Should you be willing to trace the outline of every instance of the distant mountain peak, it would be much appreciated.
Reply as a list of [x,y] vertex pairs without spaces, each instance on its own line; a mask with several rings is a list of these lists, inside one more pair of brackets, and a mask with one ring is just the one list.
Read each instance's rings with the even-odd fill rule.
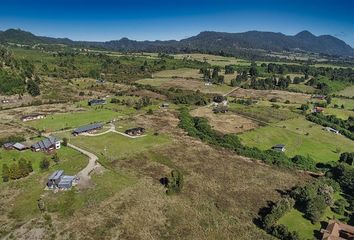
[[303,31],[302,31],[295,35],[295,37],[302,38],[315,38],[316,36],[310,32],[306,30],[305,30]]

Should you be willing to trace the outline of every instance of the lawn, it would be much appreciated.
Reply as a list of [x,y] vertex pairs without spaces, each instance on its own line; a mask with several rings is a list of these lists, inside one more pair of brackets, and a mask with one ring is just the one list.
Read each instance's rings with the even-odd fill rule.
[[354,150],[354,142],[347,138],[341,135],[336,135],[323,130],[321,126],[317,125],[306,120],[302,117],[297,118],[284,121],[244,133],[240,135],[243,143],[249,146],[256,147],[264,150],[270,149],[274,144],[286,144],[286,150],[285,154],[291,157],[298,154],[306,156],[308,155],[313,158],[317,162],[324,162],[337,161],[341,152],[350,151]]
[[[310,240],[315,239],[315,232],[319,231],[321,230],[321,226],[320,222],[316,223],[317,224],[312,224],[311,221],[305,218],[303,213],[299,211],[296,209],[292,209],[292,210],[285,214],[278,222],[278,224],[282,224],[286,226],[290,231],[294,231],[298,232],[302,240],[303,239]],[[334,217],[337,219],[341,219],[343,216],[340,215],[333,212],[330,208],[331,207],[327,207],[321,221],[327,222]],[[342,198],[339,194],[335,194],[334,199]]]
[[166,70],[158,72],[153,74],[154,76],[154,78],[172,78],[176,77],[183,78],[189,78],[202,79],[203,75],[199,73],[199,69],[187,68],[178,68],[180,69],[170,70]]
[[[62,169],[67,174],[76,174],[87,165],[87,157],[76,151],[70,148],[64,147],[57,151],[60,161],[57,165],[52,161],[49,169],[45,171],[39,170],[39,163],[44,156],[51,157],[42,153],[36,153],[29,151],[22,152],[17,155],[15,151],[1,151],[2,156],[11,156],[23,157],[27,160],[32,160],[34,171],[35,172],[28,177],[15,181],[11,180],[7,183],[0,184],[0,191],[6,191],[7,188],[16,189],[18,194],[13,202],[12,202],[9,210],[10,216],[19,220],[29,219],[40,213],[37,205],[37,201],[44,192],[45,182],[48,176],[55,170]],[[11,157],[10,161],[12,161]]]
[[146,136],[134,139],[126,137],[116,133],[108,133],[103,135],[94,137],[80,136],[70,138],[70,142],[73,144],[89,150],[94,153],[102,160],[107,160],[110,162],[119,159],[125,158],[162,144],[166,144],[170,142],[170,140],[168,136],[161,134],[156,136],[152,134],[148,133]]
[[111,110],[105,109],[95,109],[93,108],[86,111],[58,114],[50,115],[43,119],[35,121],[32,121],[25,123],[40,130],[44,130],[48,132],[57,130],[74,128],[83,125],[95,122],[106,122],[111,120],[115,118],[118,118],[123,116],[122,112],[116,112]]

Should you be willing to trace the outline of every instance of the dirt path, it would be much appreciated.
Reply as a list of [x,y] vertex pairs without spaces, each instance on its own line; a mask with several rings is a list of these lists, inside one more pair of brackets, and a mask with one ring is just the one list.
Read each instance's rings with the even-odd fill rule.
[[111,123],[110,129],[104,132],[95,134],[91,133],[85,133],[80,135],[85,136],[91,137],[100,136],[106,134],[110,132],[116,133],[126,137],[132,138],[133,139],[143,137],[147,135],[132,136],[122,132],[120,132],[115,129],[115,125]]
[[72,144],[68,143],[68,146],[76,150],[89,157],[89,161],[86,167],[80,171],[77,175],[78,178],[79,176],[78,187],[79,189],[88,188],[91,184],[91,180],[90,173],[96,168],[100,166],[100,165],[101,164],[97,163],[98,157],[92,153],[87,151]]

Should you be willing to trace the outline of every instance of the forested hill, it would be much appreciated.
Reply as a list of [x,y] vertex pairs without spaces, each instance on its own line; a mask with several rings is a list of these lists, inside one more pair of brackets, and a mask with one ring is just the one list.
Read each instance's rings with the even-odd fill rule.
[[285,35],[281,33],[252,31],[241,33],[235,33],[213,32],[209,31],[203,32],[195,36],[178,41],[174,40],[166,41],[136,41],[125,38],[118,40],[103,42],[73,41],[66,38],[55,38],[36,36],[31,33],[20,30],[10,29],[0,33],[0,43],[11,42],[11,43],[30,44],[42,43],[53,44],[64,44],[72,46],[91,47],[98,47],[110,50],[125,51],[180,52],[196,51],[203,52],[223,52],[229,54],[234,54],[241,50],[247,49],[273,51],[304,51],[331,55],[346,56],[354,56],[354,49],[343,41],[339,39],[329,35],[316,36],[306,30],[293,36]]

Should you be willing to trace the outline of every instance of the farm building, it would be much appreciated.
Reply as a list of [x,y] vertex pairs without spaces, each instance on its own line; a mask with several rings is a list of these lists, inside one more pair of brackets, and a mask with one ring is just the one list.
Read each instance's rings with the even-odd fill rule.
[[70,176],[64,175],[64,171],[62,170],[57,170],[49,177],[47,183],[47,187],[51,189],[68,189],[72,187],[73,183],[76,179],[76,177],[74,176]]
[[28,121],[37,120],[45,118],[45,115],[43,114],[33,114],[29,115],[23,116],[22,115],[21,120],[25,122]]
[[327,97],[324,95],[320,95],[316,94],[311,96],[313,97],[311,98],[322,100],[323,100]]
[[327,130],[329,132],[336,133],[334,134],[339,134],[339,131],[335,129],[330,127],[326,127],[325,130]]
[[17,150],[20,151],[22,151],[28,149],[28,147],[21,143],[14,143],[12,147]]
[[332,240],[330,239],[337,240],[347,240],[354,239],[354,227],[340,222],[336,220],[330,220],[327,225],[326,229],[321,229],[321,233],[323,233],[322,240]]
[[103,126],[103,124],[99,123],[93,123],[95,124],[91,124],[77,128],[72,131],[72,133],[74,136],[78,135],[82,133],[88,132],[92,132],[96,130],[101,129]]
[[138,128],[134,128],[126,130],[125,133],[131,136],[137,136],[141,135],[145,133],[145,129],[141,127],[136,127]]
[[102,99],[91,99],[93,100],[89,100],[88,103],[89,106],[102,105],[106,104],[106,101]]
[[168,108],[169,106],[169,104],[167,103],[163,103],[161,106],[161,108]]
[[285,150],[285,145],[283,144],[276,144],[278,145],[274,145],[272,148],[272,150],[274,150],[280,152],[285,152],[286,148]]
[[16,143],[10,142],[6,142],[8,143],[4,143],[3,146],[4,149],[9,150],[13,149],[13,145]]
[[49,137],[42,140],[36,143],[31,146],[31,149],[36,152],[40,151],[49,152],[53,150],[61,149],[60,148],[61,146],[60,139],[57,138],[53,136],[49,136]]

